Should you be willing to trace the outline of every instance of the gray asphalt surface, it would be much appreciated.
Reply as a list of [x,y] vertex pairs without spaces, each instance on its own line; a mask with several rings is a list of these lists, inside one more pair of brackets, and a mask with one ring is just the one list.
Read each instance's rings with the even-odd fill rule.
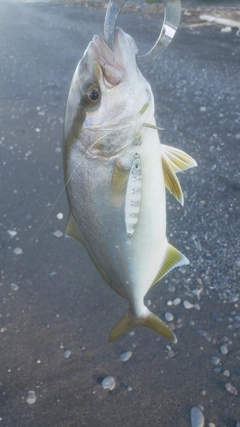
[[[202,404],[206,427],[211,421],[217,427],[235,427],[240,419],[240,304],[239,290],[240,270],[240,198],[239,147],[240,141],[239,68],[240,40],[234,29],[231,33],[221,33],[218,26],[190,27],[184,19],[173,42],[158,61],[141,69],[152,86],[155,95],[157,123],[166,130],[161,132],[162,142],[183,149],[197,160],[199,168],[184,172],[180,177],[185,196],[184,209],[168,194],[168,234],[170,242],[190,258],[191,266],[173,271],[147,294],[152,311],[164,319],[165,312],[171,312],[178,343],[174,346],[150,330],[138,328],[133,336],[128,334],[110,346],[107,342],[108,333],[126,310],[126,304],[101,279],[81,245],[72,239],[58,238],[52,234],[57,230],[64,231],[68,210],[63,181],[61,150],[62,126],[67,95],[74,70],[93,34],[103,35],[104,10],[51,4],[30,4],[0,1],[0,231],[1,235],[0,326],[0,427],[78,427],[83,426],[96,427],[190,427],[190,408]],[[159,33],[159,17],[140,13],[121,13],[118,25],[132,34],[142,53],[150,48]],[[101,389],[101,380],[111,374],[117,381],[113,392]],[[128,362],[122,363],[118,355],[129,349],[134,353]],[[184,300],[199,305],[187,310],[183,305]],[[35,391],[36,401],[27,400],[30,390]],[[178,306],[170,305],[177,296],[182,300]],[[228,382],[235,388],[233,394],[225,389]],[[213,355],[220,358],[218,366],[211,363]],[[14,248],[22,248],[23,255],[14,255]],[[227,354],[221,354],[220,347],[226,343]],[[70,358],[63,357],[65,350],[71,350]],[[61,221],[56,216],[59,212],[65,216]]]

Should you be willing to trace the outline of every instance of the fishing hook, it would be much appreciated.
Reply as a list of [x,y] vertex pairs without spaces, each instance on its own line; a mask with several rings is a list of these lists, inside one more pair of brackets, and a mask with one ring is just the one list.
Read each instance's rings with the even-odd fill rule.
[[[181,13],[181,0],[162,0],[164,5],[164,19],[162,28],[159,36],[156,42],[152,48],[146,54],[142,55],[137,55],[136,58],[137,64],[144,64],[152,62],[160,56],[167,47],[173,38],[178,27],[180,21]],[[108,6],[106,13],[104,27],[104,31],[106,42],[110,49],[113,49],[114,33],[117,19],[120,11],[127,0],[110,0]]]

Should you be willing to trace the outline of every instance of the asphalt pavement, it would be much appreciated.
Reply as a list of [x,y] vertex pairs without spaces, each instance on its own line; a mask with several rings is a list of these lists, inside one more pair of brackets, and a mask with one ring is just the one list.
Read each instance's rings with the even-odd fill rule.
[[[169,311],[174,318],[169,324],[175,331],[179,342],[175,346],[148,329],[139,328],[110,345],[106,342],[110,330],[126,311],[126,303],[103,282],[80,243],[63,236],[68,213],[63,177],[61,145],[64,113],[70,82],[77,63],[94,34],[102,35],[105,10],[52,3],[31,3],[0,1],[0,301],[0,427],[190,427],[190,409],[199,405],[205,419],[205,427],[236,427],[240,421],[240,176],[239,168],[240,122],[240,39],[235,30],[223,33],[220,26],[190,25],[185,15],[173,41],[159,60],[141,69],[152,87],[155,98],[157,124],[165,130],[160,131],[162,142],[184,150],[196,159],[198,167],[179,175],[185,197],[183,209],[169,193],[167,197],[168,240],[190,259],[191,265],[175,270],[148,292],[146,302],[162,320]],[[118,25],[133,36],[142,54],[149,49],[159,33],[160,16],[126,10],[120,15]],[[107,376],[114,376],[116,384],[114,391],[103,390],[101,382]],[[121,361],[120,354],[130,350],[133,356],[126,362]]]

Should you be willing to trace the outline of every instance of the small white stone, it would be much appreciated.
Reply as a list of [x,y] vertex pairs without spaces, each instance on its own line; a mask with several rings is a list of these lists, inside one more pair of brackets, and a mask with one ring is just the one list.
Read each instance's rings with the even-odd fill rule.
[[228,353],[228,349],[226,345],[222,345],[220,348],[220,351],[222,355],[226,355]]
[[111,376],[106,377],[104,380],[103,380],[101,384],[103,389],[107,389],[111,391],[114,390],[114,389],[116,385],[115,379]]
[[201,310],[201,308],[199,304],[197,303],[195,303],[194,306],[195,309],[199,311]]
[[17,231],[13,230],[7,230],[8,233],[11,238],[15,237],[17,235]]
[[230,393],[236,396],[238,395],[238,390],[230,383],[226,383],[225,386],[226,390]]
[[131,331],[129,334],[130,336],[134,336],[135,335],[135,331]]
[[59,238],[63,236],[63,235],[62,231],[58,230],[57,230],[52,234],[57,238]]
[[17,284],[11,283],[11,285],[10,285],[12,290],[14,291],[18,291],[19,290],[19,286]]
[[223,373],[224,376],[229,377],[230,377],[230,373],[229,370],[225,370]]
[[173,313],[167,312],[166,311],[165,316],[166,321],[170,322],[174,320],[174,316],[171,314]]
[[26,402],[31,405],[32,403],[33,405],[36,401],[36,396],[35,391],[31,390],[29,392],[28,390],[28,395],[26,399]]
[[186,309],[190,309],[194,307],[194,305],[188,301],[186,300],[184,300],[183,304]]
[[66,359],[70,357],[71,353],[72,352],[68,349],[64,351],[64,358],[66,358]]
[[173,303],[172,300],[168,300],[167,303],[168,306],[172,306]]
[[58,213],[56,216],[58,220],[62,220],[64,216],[63,213]]
[[208,424],[208,427],[215,427],[215,424],[211,422]]
[[191,410],[191,427],[204,427],[204,417],[202,411],[197,407],[193,407]]
[[173,305],[177,306],[178,305],[181,303],[181,299],[179,298],[177,298],[173,300]]
[[132,387],[130,386],[128,386],[127,389],[127,391],[132,391]]
[[128,361],[132,356],[133,355],[132,351],[127,351],[125,352],[120,355],[120,359],[124,362]]
[[13,251],[15,255],[20,255],[24,252],[23,251],[20,247],[16,247]]
[[226,27],[221,28],[221,32],[224,33],[229,33],[233,30],[232,29],[230,26],[226,26]]

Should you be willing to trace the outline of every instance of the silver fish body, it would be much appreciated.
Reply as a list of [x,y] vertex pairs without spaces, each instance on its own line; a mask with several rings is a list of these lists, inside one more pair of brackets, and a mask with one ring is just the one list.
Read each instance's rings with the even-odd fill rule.
[[168,243],[166,235],[166,213],[165,184],[176,197],[181,198],[181,189],[175,173],[196,165],[194,160],[179,150],[166,147],[160,144],[154,116],[154,101],[151,88],[138,69],[136,62],[137,49],[132,38],[117,28],[112,52],[99,37],[95,36],[85,52],[75,72],[69,94],[64,131],[64,165],[65,179],[70,211],[66,233],[78,239],[84,246],[99,272],[108,284],[120,295],[129,301],[130,308],[124,317],[115,327],[110,334],[109,341],[113,341],[124,332],[140,325],[151,328],[176,342],[176,337],[170,329],[145,307],[144,298],[149,288],[175,266],[187,264],[188,260]]

